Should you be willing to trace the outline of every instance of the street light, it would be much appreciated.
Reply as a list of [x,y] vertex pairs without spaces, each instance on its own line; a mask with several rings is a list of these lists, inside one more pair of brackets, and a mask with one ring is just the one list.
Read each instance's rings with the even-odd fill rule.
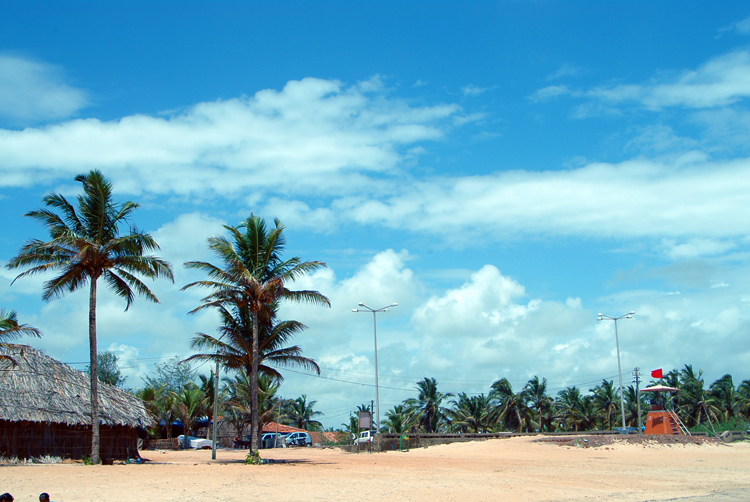
[[622,423],[623,431],[626,426],[625,415],[623,391],[622,376],[621,365],[620,361],[619,340],[617,328],[617,321],[624,318],[630,320],[635,313],[636,312],[632,311],[618,317],[613,317],[599,313],[598,316],[597,321],[608,320],[614,321],[616,337],[616,341],[618,364],[619,384],[621,405]]
[[376,321],[376,314],[379,312],[387,312],[389,308],[398,306],[398,303],[393,303],[388,306],[377,309],[372,309],[360,301],[358,305],[367,310],[353,309],[351,311],[356,313],[361,312],[370,312],[373,314],[374,330],[374,342],[375,364],[376,398],[377,426],[376,433],[379,434],[380,430],[379,392],[378,365],[377,332]]

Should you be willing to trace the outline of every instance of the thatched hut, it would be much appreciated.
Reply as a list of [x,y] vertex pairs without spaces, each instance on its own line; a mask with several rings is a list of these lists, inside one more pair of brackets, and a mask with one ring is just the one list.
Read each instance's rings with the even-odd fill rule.
[[[14,457],[23,458],[53,456],[65,458],[80,458],[91,453],[90,380],[88,375],[51,358],[29,346],[5,345],[0,354],[10,357],[13,361],[0,359],[0,457]],[[100,436],[100,458],[121,459],[138,457],[138,428],[150,426],[152,421],[141,400],[126,392],[101,382],[99,388]]]

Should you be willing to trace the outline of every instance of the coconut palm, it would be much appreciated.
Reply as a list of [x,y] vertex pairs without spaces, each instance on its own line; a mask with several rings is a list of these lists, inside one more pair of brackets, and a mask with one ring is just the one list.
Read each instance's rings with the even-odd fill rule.
[[606,419],[608,430],[613,430],[613,418],[619,410],[619,405],[620,400],[619,393],[613,382],[605,379],[601,384],[590,390],[593,393],[594,403]]
[[285,244],[284,227],[277,218],[274,229],[269,230],[262,218],[252,215],[238,227],[224,226],[231,235],[231,241],[223,236],[216,236],[208,239],[209,248],[221,259],[224,269],[206,262],[189,262],[184,264],[189,268],[203,271],[209,276],[209,280],[193,282],[182,288],[201,287],[211,290],[210,294],[203,298],[203,304],[190,312],[196,312],[206,308],[215,308],[248,310],[251,319],[252,337],[250,378],[253,385],[253,394],[251,398],[251,449],[255,449],[254,441],[258,430],[258,395],[257,382],[259,362],[259,330],[261,323],[271,323],[275,305],[282,299],[330,306],[329,299],[315,291],[293,291],[288,289],[287,284],[302,276],[312,272],[326,265],[318,261],[304,262],[298,257],[282,261],[281,254]]
[[171,392],[178,413],[183,422],[184,432],[183,448],[189,448],[189,439],[193,418],[201,416],[205,412],[208,401],[201,389],[194,385],[188,385],[182,389],[179,393]]
[[306,430],[322,430],[322,423],[314,419],[314,417],[323,416],[323,412],[315,411],[314,407],[317,401],[307,401],[307,397],[303,394],[302,396],[293,400],[288,400],[285,404],[285,415],[288,422],[295,427]]
[[526,402],[526,397],[522,391],[517,393],[513,391],[511,383],[505,378],[495,381],[491,386],[491,397],[497,402],[496,407],[497,421],[507,430],[515,430],[519,432],[523,430],[529,431],[531,428],[531,411]]
[[709,399],[712,405],[722,412],[724,421],[728,421],[734,418],[736,423],[734,427],[736,430],[738,417],[741,403],[740,396],[734,386],[732,376],[727,374],[710,385],[709,391],[710,395]]
[[[249,308],[217,306],[223,322],[218,330],[220,336],[216,337],[198,332],[191,341],[191,347],[209,351],[191,356],[185,360],[214,361],[218,360],[221,366],[236,371],[244,371],[248,376],[252,373],[253,359],[253,322]],[[297,366],[320,374],[320,368],[315,361],[302,355],[302,349],[297,345],[285,347],[289,340],[308,327],[297,321],[275,321],[275,305],[263,308],[262,313],[269,318],[269,322],[261,322],[258,331],[258,354],[259,358],[258,371],[260,375],[266,375],[279,382],[283,382],[283,375],[273,366]]]
[[539,419],[538,423],[539,431],[543,432],[543,412],[551,407],[553,400],[546,393],[547,381],[545,377],[540,380],[538,376],[534,376],[531,380],[528,381],[522,392],[526,402],[530,404],[530,407],[536,410]]
[[96,169],[89,173],[76,176],[75,181],[82,183],[83,193],[77,197],[77,210],[63,195],[52,193],[42,200],[48,208],[30,212],[25,215],[43,224],[49,232],[52,240],[46,242],[36,239],[29,240],[7,266],[12,269],[31,266],[13,280],[46,272],[60,273],[44,284],[42,299],[48,301],[89,285],[89,335],[91,384],[92,462],[99,462],[99,421],[96,314],[98,280],[102,279],[110,291],[126,300],[126,311],[131,306],[136,294],[156,303],[158,299],[137,276],[154,279],[162,276],[174,281],[171,265],[158,257],[147,254],[160,248],[150,235],[131,226],[125,235],[120,235],[120,228],[140,205],[132,202],[114,203],[111,183]]
[[[10,344],[5,341],[17,339],[23,336],[41,337],[41,332],[37,329],[24,324],[19,324],[17,318],[17,314],[15,310],[0,309],[0,347],[4,347]],[[8,360],[15,364],[15,362],[11,357],[0,354],[0,360]]]
[[580,391],[577,387],[573,386],[562,390],[558,393],[558,397],[555,405],[558,411],[557,414],[558,420],[560,420],[565,430],[569,430],[572,426],[574,431],[578,431],[578,425],[575,420],[575,411],[580,405],[582,397]]
[[412,411],[418,424],[423,428],[426,433],[438,432],[439,426],[445,417],[445,409],[441,406],[444,400],[454,395],[452,394],[443,394],[437,390],[437,382],[435,378],[423,378],[425,379],[417,383],[418,397],[406,400],[405,403]]
[[702,377],[702,369],[696,373],[691,365],[686,365],[680,372],[680,391],[677,396],[678,407],[684,418],[683,421],[689,428],[703,423],[707,420],[710,422],[715,422],[721,412],[712,401],[709,394],[704,388],[704,381]]
[[386,411],[382,426],[391,433],[398,434],[408,433],[414,423],[414,417],[409,411],[408,407],[402,404],[394,405],[393,409]]
[[452,401],[454,408],[445,411],[451,428],[455,432],[471,432],[476,433],[483,432],[487,432],[491,426],[492,418],[492,398],[483,394],[470,396],[463,392],[457,395],[457,399]]
[[632,384],[624,389],[625,412],[626,418],[626,425],[633,426],[638,426],[638,419],[639,405],[638,400],[640,400],[640,407],[641,415],[645,409],[646,411],[646,402],[642,392],[640,394]]

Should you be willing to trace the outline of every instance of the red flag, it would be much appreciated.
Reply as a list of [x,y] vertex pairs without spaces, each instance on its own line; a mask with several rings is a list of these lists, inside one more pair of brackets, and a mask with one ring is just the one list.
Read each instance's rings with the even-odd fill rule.
[[651,373],[651,377],[654,378],[659,379],[663,378],[663,373],[662,369],[656,369],[658,370],[653,370]]

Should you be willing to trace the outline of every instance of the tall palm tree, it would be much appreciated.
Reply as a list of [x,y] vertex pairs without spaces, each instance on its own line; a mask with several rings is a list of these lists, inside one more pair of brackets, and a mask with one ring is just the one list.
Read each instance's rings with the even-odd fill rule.
[[285,409],[285,414],[289,422],[296,427],[305,430],[320,430],[322,426],[321,422],[314,420],[314,417],[323,416],[323,412],[315,411],[314,407],[317,401],[307,401],[307,397],[303,394],[302,396],[293,400],[288,400]]
[[19,253],[6,265],[12,269],[30,266],[31,268],[14,279],[46,272],[60,273],[45,283],[42,298],[47,301],[77,290],[89,284],[89,332],[91,384],[92,462],[99,463],[99,405],[98,400],[96,310],[98,280],[102,279],[110,291],[126,300],[126,311],[133,302],[136,294],[156,303],[158,299],[137,276],[153,279],[163,277],[174,280],[171,264],[155,256],[147,254],[160,248],[150,235],[131,226],[125,235],[120,234],[120,226],[128,223],[128,219],[139,205],[130,201],[120,204],[114,202],[111,183],[96,169],[89,173],[76,176],[75,181],[82,183],[83,193],[77,197],[78,210],[62,195],[54,193],[44,197],[43,201],[48,208],[30,212],[25,215],[43,224],[49,232],[52,240],[46,242],[36,239],[30,240],[20,248]]
[[485,432],[491,427],[492,409],[491,411],[492,399],[484,394],[470,396],[463,392],[457,395],[457,399],[452,401],[455,407],[446,411],[447,416],[450,424],[450,428],[455,432],[472,432],[474,433]]
[[737,390],[739,404],[738,409],[739,413],[745,417],[745,419],[750,420],[750,380],[744,380],[739,386]]
[[709,386],[710,400],[713,406],[722,411],[724,421],[728,421],[735,418],[735,428],[736,430],[740,406],[740,396],[734,386],[732,376],[727,374],[716,381]]
[[590,390],[593,393],[594,403],[606,418],[608,430],[613,430],[613,418],[619,409],[619,404],[620,400],[619,396],[619,392],[612,381],[608,381],[604,379],[601,384]]
[[[4,347],[9,345],[6,341],[16,339],[25,336],[41,337],[41,332],[37,329],[27,325],[18,323],[16,310],[12,310],[0,309],[0,347]],[[0,354],[0,360],[8,360],[15,364],[15,362],[11,357]]]
[[437,432],[440,424],[445,416],[445,409],[441,406],[444,400],[454,395],[452,394],[443,394],[437,390],[437,382],[435,378],[423,378],[425,379],[417,383],[418,397],[407,399],[404,403],[412,409],[419,424],[423,428],[426,433],[430,433]]
[[564,389],[558,393],[558,397],[556,402],[556,406],[558,410],[558,418],[562,423],[565,430],[569,430],[572,425],[574,431],[578,431],[578,425],[575,420],[575,412],[580,405],[582,397],[580,391],[577,387],[573,386]]
[[211,290],[210,294],[203,298],[203,303],[190,313],[207,308],[248,309],[252,322],[252,356],[250,377],[253,384],[253,394],[251,400],[251,449],[256,449],[255,440],[258,429],[258,393],[257,382],[259,362],[259,330],[261,322],[272,323],[273,306],[281,300],[288,300],[330,306],[329,300],[317,291],[292,291],[285,286],[298,278],[326,265],[320,261],[304,262],[298,257],[282,261],[281,254],[285,246],[284,227],[277,218],[274,229],[268,229],[263,218],[252,215],[238,227],[224,226],[231,235],[231,240],[221,236],[208,238],[208,247],[222,260],[223,268],[204,262],[188,262],[184,264],[189,268],[203,271],[209,276],[209,280],[193,282],[182,288],[201,287]]
[[516,429],[519,433],[523,429],[530,430],[530,410],[526,403],[526,398],[523,392],[515,393],[510,382],[505,377],[491,384],[491,396],[497,403],[496,407],[497,419],[507,430],[511,430]]
[[385,419],[382,424],[392,433],[397,434],[401,434],[409,432],[414,422],[414,418],[405,405],[401,404],[399,405],[395,405],[392,410],[386,410]]
[[624,395],[626,419],[626,424],[630,426],[638,426],[638,419],[639,405],[638,401],[640,400],[640,407],[641,415],[645,409],[646,411],[646,402],[643,393],[639,393],[633,385],[629,385],[624,390]]
[[689,428],[703,423],[707,420],[710,422],[716,421],[721,412],[711,400],[709,394],[704,387],[704,381],[702,377],[702,369],[696,373],[691,365],[686,365],[680,372],[680,391],[677,395],[678,406],[684,417],[683,421]]
[[532,406],[529,407],[536,409],[539,419],[538,425],[539,427],[539,432],[543,432],[543,412],[549,408],[554,400],[546,394],[547,381],[545,377],[540,380],[538,376],[534,376],[531,380],[528,381],[522,392],[527,402]]
[[[214,361],[218,360],[221,366],[236,371],[244,371],[248,376],[252,373],[253,357],[253,322],[249,309],[235,307],[228,309],[223,306],[217,306],[223,322],[218,330],[220,336],[216,337],[202,333],[196,333],[191,342],[191,347],[209,351],[191,356],[185,360]],[[315,361],[302,355],[302,349],[297,345],[285,347],[290,339],[308,327],[297,321],[275,321],[275,312],[271,314],[266,311],[273,307],[263,308],[263,313],[269,315],[272,323],[261,323],[258,330],[258,371],[260,375],[266,375],[280,382],[284,381],[283,376],[274,366],[294,366],[320,373],[319,367]]]

